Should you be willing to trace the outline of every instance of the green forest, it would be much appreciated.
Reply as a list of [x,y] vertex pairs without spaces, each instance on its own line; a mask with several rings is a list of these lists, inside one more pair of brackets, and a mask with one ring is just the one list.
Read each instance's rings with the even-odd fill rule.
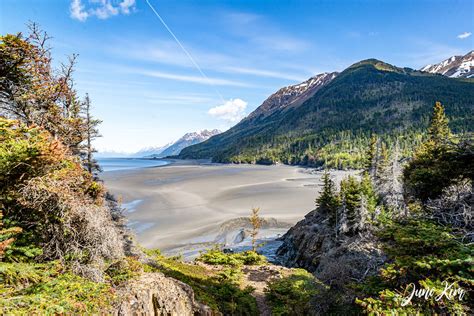
[[181,152],[180,157],[187,158],[211,158],[217,162],[274,164],[279,163],[343,169],[363,167],[365,150],[369,144],[372,134],[377,134],[385,143],[390,151],[397,142],[402,157],[407,157],[424,139],[424,131],[428,126],[432,106],[437,101],[442,102],[450,119],[450,127],[458,134],[474,132],[474,92],[472,79],[454,79],[390,65],[377,60],[372,59],[357,63],[346,69],[299,107],[280,110],[267,116],[252,117],[245,119],[227,131],[200,144],[186,148]]

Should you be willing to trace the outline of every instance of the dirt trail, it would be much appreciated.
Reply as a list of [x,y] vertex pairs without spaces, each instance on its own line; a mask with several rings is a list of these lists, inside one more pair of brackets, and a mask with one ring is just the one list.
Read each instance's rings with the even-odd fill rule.
[[242,269],[243,274],[244,274],[241,286],[244,288],[248,286],[252,286],[255,290],[252,294],[256,299],[258,308],[261,316],[271,316],[271,307],[268,303],[266,299],[264,290],[266,287],[269,281],[276,278],[280,278],[289,274],[291,270],[280,266],[270,265],[266,265],[264,266],[244,266]]

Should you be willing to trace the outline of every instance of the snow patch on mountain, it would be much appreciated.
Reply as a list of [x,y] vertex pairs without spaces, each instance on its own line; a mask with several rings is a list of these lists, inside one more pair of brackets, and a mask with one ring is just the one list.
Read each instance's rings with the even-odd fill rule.
[[316,75],[301,83],[284,87],[279,90],[264,101],[261,106],[249,115],[247,119],[250,119],[262,116],[267,116],[276,111],[294,106],[298,106],[311,97],[323,86],[325,85],[335,78],[338,74],[336,71],[331,73],[324,73]]
[[189,146],[200,143],[204,141],[217,134],[222,132],[216,129],[210,130],[205,129],[199,132],[195,132],[187,133],[179,139],[159,152],[146,157],[161,157],[174,156],[180,154],[181,150]]
[[439,63],[432,65],[427,65],[420,69],[420,70],[425,72],[441,74],[453,78],[474,78],[474,51],[472,51],[463,56],[453,56]]

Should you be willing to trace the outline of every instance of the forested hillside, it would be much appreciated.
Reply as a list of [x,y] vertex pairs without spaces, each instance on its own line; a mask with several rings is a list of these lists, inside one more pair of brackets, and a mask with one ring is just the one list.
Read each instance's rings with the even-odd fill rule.
[[[300,106],[284,108],[266,115],[251,115],[229,130],[202,143],[183,150],[180,157],[185,158],[210,158],[218,162],[270,163],[280,162],[290,164],[300,164],[316,166],[324,165],[337,168],[362,167],[364,158],[364,148],[368,145],[371,135],[375,133],[385,140],[390,149],[397,137],[402,154],[407,154],[422,141],[421,131],[427,127],[432,104],[436,101],[440,101],[445,105],[447,114],[451,117],[450,127],[456,132],[474,131],[474,81],[470,79],[456,79],[425,73],[407,68],[399,68],[374,59],[370,59],[354,64],[318,90],[314,95]],[[255,112],[261,112],[258,108]]]
[[[333,181],[330,174],[326,171],[320,196],[316,200],[317,207],[285,234],[278,252],[282,262],[287,266],[307,268],[322,284],[308,300],[298,302],[298,308],[305,308],[301,314],[316,315],[470,315],[473,311],[472,299],[473,283],[472,259],[473,247],[473,210],[474,150],[472,137],[464,138],[452,133],[448,126],[448,121],[441,103],[436,103],[425,141],[415,150],[415,154],[405,163],[400,161],[397,149],[390,155],[384,149],[384,143],[374,137],[368,147],[366,165],[359,178],[351,176],[343,180],[338,187]],[[289,315],[296,306],[292,305],[286,309]]]

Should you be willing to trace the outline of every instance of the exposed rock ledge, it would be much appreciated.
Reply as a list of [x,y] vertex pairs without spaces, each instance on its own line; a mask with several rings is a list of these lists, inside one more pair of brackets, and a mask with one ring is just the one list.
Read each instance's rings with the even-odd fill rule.
[[189,285],[165,276],[161,273],[143,273],[139,278],[131,280],[125,284],[117,291],[117,295],[121,298],[121,302],[113,314],[118,315],[174,315],[178,316],[197,315],[201,315],[208,316],[215,315],[209,307],[195,301],[193,290]]
[[314,274],[318,279],[331,286],[331,290],[323,297],[319,298],[314,310],[319,314],[326,314],[330,305],[331,300],[337,300],[339,304],[349,306],[356,294],[349,288],[344,285],[350,282],[360,282],[368,276],[376,274],[387,258],[383,251],[380,243],[369,229],[351,236],[339,234],[336,239],[334,228],[329,225],[327,214],[316,209],[308,214],[282,237],[283,243],[277,252],[277,259],[283,264],[288,267],[305,268]]

